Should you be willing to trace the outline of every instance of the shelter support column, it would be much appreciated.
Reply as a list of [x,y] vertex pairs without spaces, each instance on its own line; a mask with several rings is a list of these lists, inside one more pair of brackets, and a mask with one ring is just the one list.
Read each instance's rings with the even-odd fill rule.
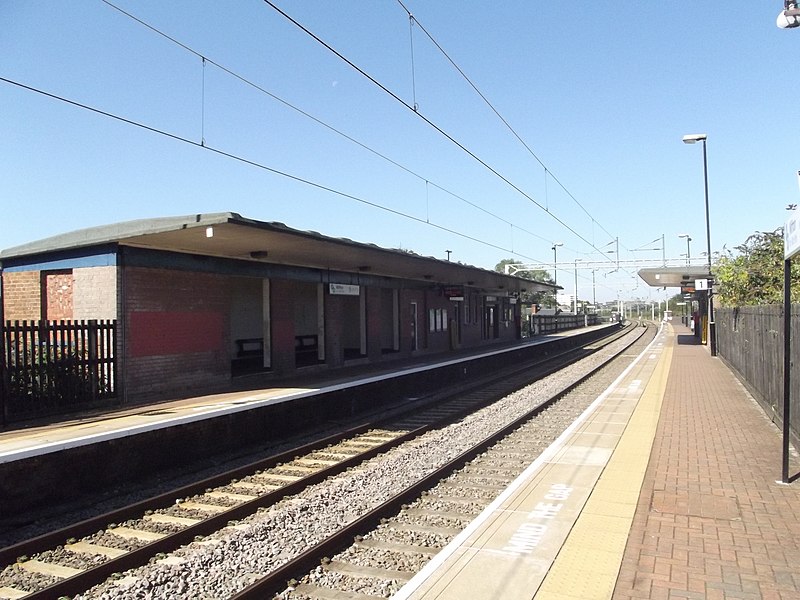
[[270,280],[266,278],[262,280],[262,328],[263,350],[263,368],[271,368],[272,364],[271,339],[271,319]]

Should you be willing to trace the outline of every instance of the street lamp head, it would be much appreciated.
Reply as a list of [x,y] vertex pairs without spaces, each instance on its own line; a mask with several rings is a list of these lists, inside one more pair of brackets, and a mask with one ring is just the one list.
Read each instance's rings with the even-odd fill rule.
[[689,144],[693,144],[700,141],[706,141],[707,137],[707,134],[689,134],[682,137],[683,142]]
[[679,234],[678,237],[681,238],[686,238],[688,242],[689,241],[692,241],[692,239],[689,234]]
[[552,249],[554,250],[558,247],[564,246],[562,242],[554,242],[553,245]]

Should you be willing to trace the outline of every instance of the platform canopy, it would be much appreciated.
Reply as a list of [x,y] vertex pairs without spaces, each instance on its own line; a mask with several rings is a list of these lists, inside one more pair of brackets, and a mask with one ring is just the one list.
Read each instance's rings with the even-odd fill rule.
[[652,287],[681,287],[694,286],[697,280],[707,280],[711,278],[707,265],[701,266],[659,267],[643,268],[638,271],[639,277]]
[[533,281],[481,268],[431,257],[426,257],[404,250],[383,248],[372,244],[326,236],[316,232],[296,230],[278,222],[264,222],[246,218],[231,212],[136,220],[79,230],[4,250],[0,254],[0,261],[4,267],[19,263],[24,258],[107,244],[112,244],[257,262],[396,278],[449,286],[466,286],[497,295],[513,295],[523,292],[552,291],[559,288],[551,284]]

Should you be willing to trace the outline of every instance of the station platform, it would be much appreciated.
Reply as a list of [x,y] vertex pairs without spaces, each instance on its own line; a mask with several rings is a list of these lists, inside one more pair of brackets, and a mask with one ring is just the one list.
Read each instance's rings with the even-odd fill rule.
[[52,419],[42,423],[16,425],[0,431],[0,468],[5,464],[124,438],[255,410],[290,401],[304,399],[375,382],[441,368],[456,363],[512,352],[526,347],[539,345],[608,328],[613,325],[606,323],[597,325],[538,336],[519,342],[452,352],[445,355],[428,355],[409,359],[357,365],[335,370],[303,370],[288,378],[270,380],[270,384],[251,386],[246,390],[173,400],[124,408],[115,407]]
[[[569,599],[800,599],[800,483],[781,484],[781,434],[732,373],[679,323],[665,324],[655,340],[567,431],[447,547],[392,598],[396,600]],[[794,455],[791,474],[800,471],[800,461]]]

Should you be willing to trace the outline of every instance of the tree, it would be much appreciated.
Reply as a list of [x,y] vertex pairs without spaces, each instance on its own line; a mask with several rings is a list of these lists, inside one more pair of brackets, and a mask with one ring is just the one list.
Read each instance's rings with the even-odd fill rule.
[[[551,284],[555,283],[548,271],[541,269],[530,269],[528,270],[520,270],[513,273],[514,276],[529,280]],[[543,292],[527,292],[523,293],[520,299],[523,303],[537,304],[541,305],[546,304],[554,304],[555,300],[555,296],[554,292]],[[511,258],[501,260],[496,266],[494,270],[502,273],[506,272],[505,265],[519,264],[519,261]]]
[[[784,250],[782,227],[772,232],[755,232],[741,245],[735,248],[738,254],[728,251],[721,256],[714,270],[715,292],[718,301],[724,306],[735,307],[749,305],[779,304],[783,302],[784,264],[783,254]],[[800,302],[800,265],[793,261],[791,270],[792,292],[792,302]]]

